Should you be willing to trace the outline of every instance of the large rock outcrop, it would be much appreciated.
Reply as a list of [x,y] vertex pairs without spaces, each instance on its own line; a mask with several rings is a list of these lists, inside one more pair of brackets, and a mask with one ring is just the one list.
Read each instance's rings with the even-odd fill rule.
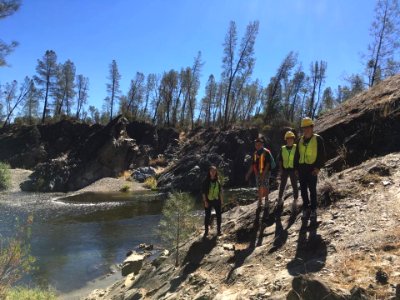
[[258,131],[256,128],[248,129],[232,129],[223,131],[215,128],[204,129],[200,128],[193,131],[186,137],[186,141],[176,155],[176,160],[173,165],[162,174],[158,181],[159,187],[163,188],[190,191],[194,192],[200,190],[202,180],[211,164],[216,165],[222,172],[227,181],[227,186],[241,186],[245,185],[244,176],[249,164],[250,154],[252,153],[254,145],[253,141],[257,137]]
[[400,75],[396,75],[378,84],[374,87],[367,91],[363,92],[348,100],[336,108],[324,114],[317,120],[316,131],[324,137],[325,141],[328,158],[331,159],[328,163],[328,168],[333,171],[337,171],[349,166],[353,166],[359,164],[369,158],[383,155],[400,150]]
[[[62,191],[62,192],[80,189],[104,177],[115,177],[125,170],[148,166],[150,158],[176,144],[176,138],[178,134],[174,131],[169,131],[166,135],[163,130],[160,135],[162,139],[160,140],[157,128],[149,124],[136,122],[130,124],[124,117],[117,117],[106,126],[97,126],[93,129],[87,125],[83,125],[85,130],[81,130],[75,138],[63,133],[65,125],[59,124],[59,128],[51,131],[44,136],[50,136],[61,145],[53,144],[53,148],[46,151],[48,160],[40,163],[35,167],[29,181],[24,182],[21,186],[22,190],[31,191]],[[44,143],[43,137],[39,142]],[[139,142],[134,137],[138,138]]]
[[70,152],[63,157],[59,157],[37,165],[29,180],[20,185],[22,189],[28,191],[65,191],[76,190],[84,187],[103,177],[114,177],[123,171],[128,169],[130,165],[142,166],[147,164],[149,159],[145,152],[145,149],[137,145],[135,141],[127,135],[126,130],[127,120],[123,118],[119,117],[110,122],[107,126],[93,133],[77,147],[72,148]]
[[38,164],[61,156],[76,148],[92,133],[99,129],[98,125],[93,126],[73,121],[62,120],[56,123],[43,125],[31,126],[13,126],[9,128],[2,128],[0,131],[0,161],[8,162],[13,168],[33,169]]

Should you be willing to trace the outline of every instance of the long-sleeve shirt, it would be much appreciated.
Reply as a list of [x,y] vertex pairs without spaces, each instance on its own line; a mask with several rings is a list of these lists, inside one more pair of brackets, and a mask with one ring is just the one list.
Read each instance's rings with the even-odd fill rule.
[[[325,150],[324,141],[322,137],[318,135],[317,136],[317,156],[316,160],[313,164],[309,165],[306,165],[308,168],[313,169],[315,168],[320,169],[324,167],[326,158],[326,154]],[[299,149],[300,147],[298,146],[295,153],[294,162],[294,168],[297,170],[303,165],[299,163],[300,158]],[[311,138],[308,139],[304,138],[304,143],[306,144],[310,142]]]

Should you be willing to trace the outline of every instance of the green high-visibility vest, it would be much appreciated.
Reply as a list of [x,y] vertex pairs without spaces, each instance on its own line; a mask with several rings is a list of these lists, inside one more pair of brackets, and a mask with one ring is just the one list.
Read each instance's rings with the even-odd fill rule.
[[220,191],[220,185],[218,181],[213,182],[211,181],[210,183],[208,195],[208,200],[210,201],[217,200],[219,199]]
[[299,157],[300,155],[299,162],[301,164],[314,164],[317,158],[318,150],[318,144],[317,139],[318,135],[314,134],[311,138],[308,144],[304,145],[304,136],[300,138],[299,145]]
[[297,145],[295,144],[294,143],[292,149],[289,150],[286,146],[282,146],[282,152],[281,152],[283,164],[283,168],[286,169],[293,169],[294,167],[294,158],[296,150]]

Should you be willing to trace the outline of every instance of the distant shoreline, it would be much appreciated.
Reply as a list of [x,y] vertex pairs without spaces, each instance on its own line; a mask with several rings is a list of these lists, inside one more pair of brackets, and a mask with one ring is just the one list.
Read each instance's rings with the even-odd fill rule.
[[[147,190],[142,184],[134,181],[129,181],[122,178],[116,178],[106,177],[101,179],[100,179],[89,185],[79,190],[65,193],[66,195],[77,194],[88,192],[119,192],[123,187],[128,186],[130,191],[143,191]],[[11,175],[11,185],[9,189],[5,193],[21,192],[20,184],[28,179],[32,172],[31,170],[21,169],[10,169]],[[30,193],[36,193],[34,192],[27,192]],[[48,194],[53,194],[52,192]]]

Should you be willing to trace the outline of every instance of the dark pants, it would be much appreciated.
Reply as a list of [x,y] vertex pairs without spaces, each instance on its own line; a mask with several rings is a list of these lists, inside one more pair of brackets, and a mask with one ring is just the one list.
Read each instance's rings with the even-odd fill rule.
[[221,214],[222,216],[221,207],[221,202],[220,200],[216,200],[208,201],[207,199],[208,205],[207,209],[206,207],[205,210],[205,230],[208,234],[208,229],[210,224],[211,214],[212,208],[214,208],[216,213],[217,223],[217,229],[219,233],[221,229],[221,219],[222,221]]
[[314,211],[317,207],[317,189],[316,191],[317,183],[317,179],[318,177],[313,175],[312,173],[313,169],[311,168],[303,167],[305,168],[299,168],[299,179],[301,191],[301,195],[303,200],[303,209],[310,208]]
[[293,190],[293,193],[294,199],[298,200],[298,191],[297,178],[294,170],[287,170],[283,169],[281,173],[281,179],[279,191],[279,196],[278,198],[280,201],[281,202],[282,197],[287,184],[288,176],[290,179]]

